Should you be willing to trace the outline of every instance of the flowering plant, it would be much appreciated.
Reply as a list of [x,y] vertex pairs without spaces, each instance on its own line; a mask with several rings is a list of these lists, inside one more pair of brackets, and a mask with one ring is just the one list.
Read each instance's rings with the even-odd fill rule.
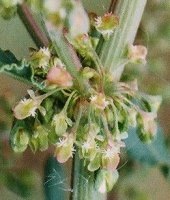
[[[136,127],[139,138],[144,142],[150,142],[155,137],[157,130],[156,118],[161,101],[161,97],[147,95],[138,90],[137,80],[126,82],[120,79],[125,65],[129,63],[142,64],[146,64],[147,48],[140,45],[134,45],[130,42],[125,41],[123,48],[120,41],[120,46],[114,48],[116,53],[118,47],[121,51],[117,56],[111,56],[109,50],[107,56],[101,50],[101,42],[107,50],[107,46],[117,32],[121,33],[122,17],[109,12],[100,17],[92,13],[88,15],[79,1],[52,0],[42,1],[15,1],[11,0],[7,4],[4,0],[0,2],[2,6],[0,12],[3,17],[8,18],[18,10],[22,18],[25,11],[29,11],[28,6],[35,12],[39,12],[43,13],[44,29],[48,36],[37,49],[30,49],[30,58],[27,60],[18,61],[12,53],[1,51],[7,58],[12,57],[12,61],[6,61],[1,68],[1,71],[15,74],[17,77],[22,78],[26,71],[25,79],[33,85],[32,89],[27,91],[29,95],[22,99],[13,109],[15,119],[11,133],[10,142],[12,147],[15,152],[23,152],[29,146],[33,152],[46,150],[52,144],[55,148],[54,155],[60,164],[66,162],[76,154],[83,162],[88,171],[97,173],[95,184],[97,190],[102,193],[110,191],[118,178],[118,166],[120,161],[121,149],[126,147],[124,140],[128,137],[128,131],[130,127]],[[110,65],[109,60],[113,60]],[[27,14],[25,19],[28,20]]]

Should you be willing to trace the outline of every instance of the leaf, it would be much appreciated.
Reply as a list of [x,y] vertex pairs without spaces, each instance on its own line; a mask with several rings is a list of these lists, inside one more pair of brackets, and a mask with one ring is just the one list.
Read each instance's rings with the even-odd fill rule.
[[46,163],[45,170],[44,186],[45,192],[46,200],[65,200],[65,194],[66,192],[64,190],[69,188],[66,188],[66,178],[64,173],[63,166],[59,163],[58,162],[54,157],[49,157]]
[[126,140],[125,143],[126,143],[128,155],[133,159],[143,163],[146,163],[150,165],[151,165],[170,166],[170,154],[168,150],[163,132],[164,131],[160,128],[158,128],[158,130],[157,134],[153,140],[150,144],[146,144],[142,143],[138,137],[135,129],[131,129],[129,132],[129,136]]
[[22,61],[17,60],[15,56],[9,51],[8,50],[4,51],[1,48],[0,51],[0,73],[4,73],[10,76],[11,76],[16,79],[35,86],[40,89],[42,89],[45,87],[43,83],[41,81],[37,80],[36,81],[34,77],[34,73],[33,69],[30,65],[26,60],[20,60]]
[[33,183],[33,178],[32,174],[28,171],[19,171],[21,172],[13,173],[7,172],[4,176],[4,183],[7,188],[11,191],[24,198],[29,197],[32,193],[34,188]]

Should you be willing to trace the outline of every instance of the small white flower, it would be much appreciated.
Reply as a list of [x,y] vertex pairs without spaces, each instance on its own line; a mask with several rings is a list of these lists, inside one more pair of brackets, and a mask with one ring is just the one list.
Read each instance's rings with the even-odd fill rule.
[[48,48],[42,47],[44,48],[41,48],[37,51],[33,52],[31,56],[31,61],[32,65],[36,68],[41,68],[46,69],[48,67],[51,56],[51,54]]
[[97,108],[103,110],[109,105],[109,103],[106,99],[104,94],[100,93],[98,95],[92,96],[90,98],[92,104]]
[[59,138],[59,142],[57,142],[56,147],[55,155],[57,159],[60,163],[64,163],[65,162],[71,157],[72,157],[75,150],[73,145],[74,143],[74,136],[71,132],[71,134],[65,133],[65,134],[64,138],[60,139]]
[[35,96],[34,92],[32,90],[28,90],[28,92],[31,98],[28,99],[24,99],[19,102],[15,107],[13,110],[14,111],[14,115],[16,118],[21,120],[26,118],[30,116],[31,116],[35,117],[36,113],[36,110],[39,109],[42,114],[45,115],[46,112],[44,108],[41,106],[40,105],[44,99],[49,95],[47,94],[39,96]]
[[111,36],[109,35],[112,35],[114,31],[114,30],[117,26],[119,22],[118,18],[114,15],[112,13],[108,13],[103,16],[102,17],[100,16],[96,18],[94,24],[96,28],[103,36],[107,38]]

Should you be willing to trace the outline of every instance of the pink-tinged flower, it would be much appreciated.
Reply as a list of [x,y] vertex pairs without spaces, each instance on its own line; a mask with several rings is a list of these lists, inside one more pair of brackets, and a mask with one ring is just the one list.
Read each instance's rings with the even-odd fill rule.
[[141,45],[129,45],[128,52],[128,56],[129,60],[133,63],[139,63],[146,64],[147,48]]
[[101,93],[98,94],[94,96],[90,96],[92,97],[90,99],[92,104],[97,108],[101,110],[103,110],[107,107],[109,103],[106,99],[105,95]]
[[116,147],[110,147],[110,146],[105,150],[104,151],[102,157],[102,167],[109,170],[114,171],[115,171],[120,161],[119,152],[118,152]]
[[31,98],[28,99],[24,99],[19,102],[15,107],[14,110],[13,108],[15,118],[19,119],[20,120],[25,119],[27,117],[31,116],[35,117],[36,113],[36,111],[38,108],[43,115],[47,114],[46,113],[46,110],[41,106],[40,105],[44,99],[49,95],[47,94],[46,94],[39,96],[35,96],[34,92],[32,90],[28,90],[28,92]]
[[120,155],[119,157],[120,152],[120,148],[122,147],[125,147],[125,143],[121,141],[114,141],[111,137],[108,141],[108,145],[107,145],[106,149],[102,150],[102,167],[105,169],[107,169],[111,171],[115,171],[120,161]]
[[157,114],[155,113],[150,113],[142,111],[140,111],[139,121],[139,125],[141,126],[143,134],[146,135],[150,136],[151,138],[155,136],[157,132],[157,124],[155,120],[157,116]]
[[64,137],[62,139],[60,138],[56,145],[55,155],[58,161],[58,162],[63,163],[64,163],[71,157],[72,157],[74,151],[75,151],[73,146],[74,142],[74,136],[71,132],[71,134],[66,133]]
[[58,86],[65,87],[71,87],[73,84],[73,79],[69,73],[62,67],[52,67],[49,71],[47,75],[47,79],[49,83],[50,84],[54,84]]
[[113,33],[114,29],[118,26],[119,22],[118,17],[112,14],[112,13],[109,13],[105,14],[105,15],[101,17],[97,17],[95,20],[95,23],[94,24],[96,28],[104,37],[108,37]]

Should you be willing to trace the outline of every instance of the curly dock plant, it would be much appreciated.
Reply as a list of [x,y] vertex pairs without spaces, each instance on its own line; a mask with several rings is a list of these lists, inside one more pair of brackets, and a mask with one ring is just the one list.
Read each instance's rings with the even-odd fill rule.
[[[146,63],[147,48],[141,45],[132,45],[142,16],[142,14],[147,0],[121,0],[111,2],[110,10],[102,16],[98,16],[94,13],[87,14],[81,2],[74,0],[68,1],[64,0],[28,1],[14,1],[0,1],[1,9],[0,11],[2,16],[8,18],[17,12],[37,45],[38,49],[30,49],[30,60],[18,61],[12,53],[0,50],[0,71],[11,75],[20,80],[23,80],[32,84],[33,88],[28,91],[28,95],[19,102],[13,109],[15,118],[13,127],[11,131],[10,142],[12,147],[15,152],[24,152],[29,146],[33,152],[47,150],[52,144],[55,148],[54,155],[59,163],[64,163],[73,157],[72,182],[72,187],[73,191],[70,197],[73,200],[106,199],[106,193],[112,189],[118,178],[118,167],[121,155],[121,149],[126,147],[124,141],[128,136],[128,131],[130,127],[136,127],[139,138],[144,142],[151,142],[157,131],[157,122],[156,124],[157,113],[161,100],[159,96],[151,96],[143,93],[138,90],[137,80],[129,82],[121,82],[121,76],[124,70],[124,66],[129,63],[144,64]],[[39,28],[30,11],[32,10],[37,13],[41,14],[42,28]]]

